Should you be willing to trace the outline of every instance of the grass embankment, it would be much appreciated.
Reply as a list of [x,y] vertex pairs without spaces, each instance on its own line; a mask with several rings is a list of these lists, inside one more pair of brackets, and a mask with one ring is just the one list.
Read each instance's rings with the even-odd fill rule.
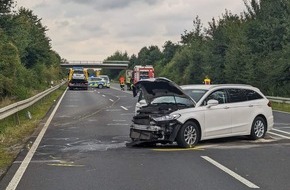
[[272,106],[273,110],[281,111],[288,112],[290,113],[290,104],[282,103],[280,103],[272,102]]
[[[44,117],[47,113],[51,107],[64,91],[66,87],[65,84],[57,90],[30,107],[14,115],[4,119],[0,121],[0,176],[5,170],[13,161],[23,146],[27,141],[37,127],[40,122]],[[28,116],[28,112],[30,112],[32,117],[30,120]]]

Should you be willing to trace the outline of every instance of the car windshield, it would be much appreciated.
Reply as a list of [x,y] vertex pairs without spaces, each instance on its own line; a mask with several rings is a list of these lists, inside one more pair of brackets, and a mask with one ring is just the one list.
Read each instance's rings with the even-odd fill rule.
[[195,102],[198,102],[207,91],[208,90],[200,89],[183,89],[183,90],[185,93],[186,94],[192,98]]
[[100,77],[107,81],[109,81],[109,78],[107,77]]
[[110,79],[109,78],[107,75],[100,75],[97,77],[101,78],[106,81],[109,82]]
[[83,74],[85,73],[81,70],[74,70],[74,74]]
[[162,97],[158,97],[154,99],[154,100],[150,103],[154,105],[159,104],[179,104],[189,106],[191,107],[195,105],[194,104],[193,101],[192,101],[187,98],[180,97],[176,96],[160,96]]

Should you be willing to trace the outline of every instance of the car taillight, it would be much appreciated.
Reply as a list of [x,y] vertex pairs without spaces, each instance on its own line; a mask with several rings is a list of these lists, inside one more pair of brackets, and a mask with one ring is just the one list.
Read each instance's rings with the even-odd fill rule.
[[272,107],[271,101],[269,101],[267,105],[270,107]]

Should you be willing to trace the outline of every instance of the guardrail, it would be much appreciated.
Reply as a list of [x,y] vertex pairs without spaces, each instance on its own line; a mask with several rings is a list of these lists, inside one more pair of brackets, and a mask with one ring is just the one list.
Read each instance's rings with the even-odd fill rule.
[[[46,90],[28,99],[21,101],[15,103],[8,106],[4,107],[0,109],[0,120],[1,120],[28,107],[32,105],[36,102],[49,94],[57,89],[65,83],[66,83],[65,80],[64,82],[60,84]],[[274,102],[285,103],[290,103],[290,98],[276,97],[271,96],[267,96],[268,99]]]
[[289,104],[290,102],[290,98],[279,97],[267,96],[266,96],[268,99],[274,102],[282,103],[286,103]]
[[57,89],[65,83],[66,83],[65,81],[60,84],[50,88],[32,97],[25,100],[20,101],[5,107],[1,108],[0,111],[0,120],[1,120],[28,107],[32,105],[36,102],[38,101],[49,94]]

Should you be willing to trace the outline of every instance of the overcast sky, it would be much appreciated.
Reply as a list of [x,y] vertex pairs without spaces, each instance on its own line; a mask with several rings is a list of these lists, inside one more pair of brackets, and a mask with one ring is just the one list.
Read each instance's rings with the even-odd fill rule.
[[226,9],[236,14],[240,14],[245,8],[243,0],[17,0],[17,7],[22,6],[31,10],[40,18],[42,18],[42,24],[48,28],[47,36],[52,40],[52,47],[63,58],[70,60],[102,61],[109,56],[114,54],[118,50],[123,52],[127,51],[130,56],[138,53],[141,48],[145,46],[156,45],[161,49],[165,41],[169,40],[175,43],[180,42],[180,37],[184,30],[192,31],[193,27],[192,21],[198,15],[206,28],[207,24],[213,17],[218,18]]

